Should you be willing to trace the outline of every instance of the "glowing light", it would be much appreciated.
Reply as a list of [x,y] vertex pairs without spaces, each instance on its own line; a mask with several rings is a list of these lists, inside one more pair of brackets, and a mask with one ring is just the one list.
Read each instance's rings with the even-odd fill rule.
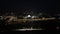
[[28,17],[31,17],[31,15],[28,15]]
[[32,16],[32,18],[35,18],[35,16]]
[[32,18],[36,18],[36,16],[32,16]]
[[58,29],[59,29],[59,27],[55,27]]

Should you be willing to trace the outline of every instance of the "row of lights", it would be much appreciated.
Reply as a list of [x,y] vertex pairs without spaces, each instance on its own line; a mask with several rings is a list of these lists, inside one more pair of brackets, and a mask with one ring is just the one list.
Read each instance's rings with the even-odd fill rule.
[[29,17],[34,18],[37,16],[35,16],[28,15],[23,18],[31,18]]

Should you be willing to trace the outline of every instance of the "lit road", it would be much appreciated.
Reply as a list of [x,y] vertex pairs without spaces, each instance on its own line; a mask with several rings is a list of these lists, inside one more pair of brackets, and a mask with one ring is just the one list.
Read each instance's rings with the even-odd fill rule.
[[37,18],[33,19],[35,18],[27,19],[18,19],[17,17],[9,16],[4,19],[10,18],[7,20],[8,23],[11,22],[9,23],[13,22],[11,21],[19,23],[29,21],[41,21],[48,20],[52,20],[57,19],[53,17],[51,18],[47,18],[43,17],[41,18]]

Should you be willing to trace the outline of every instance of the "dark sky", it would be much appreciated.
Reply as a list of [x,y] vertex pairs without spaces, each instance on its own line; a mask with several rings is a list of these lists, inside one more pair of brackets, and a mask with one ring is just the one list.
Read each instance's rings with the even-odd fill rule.
[[[57,7],[58,6],[58,3],[55,2],[57,1],[47,0],[1,0],[0,3],[0,11],[4,13],[5,12],[13,12],[11,11],[16,12],[23,12],[25,10],[30,9],[34,11],[32,12],[44,12],[51,13],[49,12],[53,13],[55,11],[56,13],[56,8],[59,8]],[[56,7],[56,3],[57,5]],[[59,9],[57,9],[57,10],[58,10]]]

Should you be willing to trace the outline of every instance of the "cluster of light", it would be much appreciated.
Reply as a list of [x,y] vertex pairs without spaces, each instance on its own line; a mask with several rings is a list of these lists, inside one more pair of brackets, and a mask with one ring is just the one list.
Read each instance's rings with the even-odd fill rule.
[[32,16],[32,18],[35,18],[35,16]]
[[31,15],[26,16],[29,17],[31,17]]
[[36,18],[36,16],[27,15],[29,16],[26,17]]
[[28,18],[32,16],[30,15],[28,15],[23,18]]

